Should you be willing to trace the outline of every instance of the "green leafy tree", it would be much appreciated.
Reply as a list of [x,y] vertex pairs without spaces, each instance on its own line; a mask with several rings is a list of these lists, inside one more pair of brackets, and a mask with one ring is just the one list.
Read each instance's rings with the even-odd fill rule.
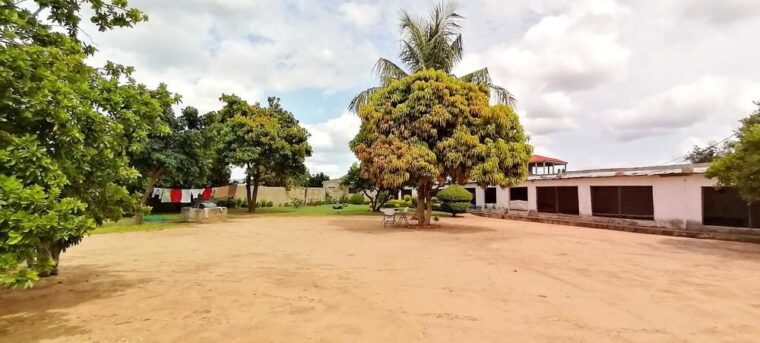
[[751,203],[760,203],[760,102],[755,102],[758,107],[749,117],[742,120],[742,125],[736,132],[737,140],[731,144],[731,151],[713,162],[706,173],[706,177],[716,178],[719,186],[736,188],[743,199]]
[[322,187],[324,181],[329,181],[330,179],[331,178],[322,172],[320,172],[316,174],[310,174],[306,183],[307,188],[308,187]]
[[155,92],[136,82],[131,76],[134,69],[110,63],[101,68],[93,68],[84,61],[95,50],[78,39],[81,9],[89,7],[90,20],[101,30],[129,26],[147,18],[139,11],[128,7],[127,1],[107,1],[39,0],[35,1],[6,1],[0,7],[0,19],[2,30],[0,37],[0,284],[11,287],[30,287],[39,275],[56,274],[60,253],[80,241],[86,233],[106,220],[116,220],[135,202],[124,186],[138,177],[137,171],[129,166],[127,154],[143,149],[149,130],[162,128],[154,124],[162,107],[154,96]]
[[361,163],[361,176],[372,181],[378,188],[395,189],[404,186],[415,186],[418,191],[417,217],[420,225],[429,225],[432,208],[432,187],[452,182],[460,184],[472,180],[482,186],[493,185],[508,187],[524,180],[528,174],[527,163],[532,151],[516,114],[508,107],[503,105],[489,106],[488,91],[486,86],[458,80],[441,71],[427,70],[394,82],[372,95],[368,104],[361,107],[359,113],[362,123],[359,132],[352,142],[353,149]]
[[159,119],[164,130],[155,130],[148,135],[148,144],[142,149],[131,154],[130,159],[131,163],[142,175],[138,189],[143,193],[135,210],[135,222],[141,225],[143,214],[147,211],[146,204],[153,186],[185,188],[205,187],[211,173],[213,154],[213,144],[208,143],[214,139],[209,128],[204,127],[202,119],[198,114],[197,108],[189,107],[183,109],[180,116],[175,115],[172,106],[179,101],[179,97],[168,92],[162,84],[153,96],[160,102],[163,109]]
[[[454,2],[445,2],[441,1],[429,12],[428,16],[417,19],[412,18],[406,11],[402,11],[400,23],[402,37],[401,44],[400,60],[409,72],[388,59],[380,58],[376,63],[373,71],[380,79],[381,86],[367,89],[356,96],[349,105],[350,110],[358,112],[360,107],[368,102],[371,95],[392,82],[423,70],[433,69],[445,72],[451,75],[454,65],[461,60],[463,48],[459,22],[463,17],[456,13],[458,5]],[[487,68],[481,69],[459,77],[460,80],[485,85],[498,102],[512,107],[516,101],[513,95],[504,88],[493,83]]]
[[283,184],[292,184],[293,180],[306,174],[305,158],[311,155],[311,148],[307,141],[309,134],[299,123],[291,113],[282,108],[277,98],[269,97],[267,109],[257,104],[251,105],[235,95],[223,95],[222,100],[226,104],[219,113],[224,123],[224,130],[222,136],[222,155],[228,164],[243,167],[246,172],[246,187],[249,212],[255,212],[259,186],[265,178]]
[[442,202],[441,209],[446,212],[451,213],[453,217],[458,213],[465,213],[470,207],[473,195],[466,189],[460,185],[451,185],[437,193],[437,199]]
[[348,187],[356,192],[360,192],[370,200],[370,208],[374,211],[378,211],[389,198],[390,194],[388,190],[380,189],[376,188],[375,183],[361,175],[361,169],[358,163],[354,163],[349,169],[347,173],[341,181],[341,185]]
[[689,153],[683,157],[685,160],[691,163],[710,163],[729,152],[730,152],[733,142],[727,141],[722,144],[718,142],[710,142],[706,147],[702,147],[695,145]]

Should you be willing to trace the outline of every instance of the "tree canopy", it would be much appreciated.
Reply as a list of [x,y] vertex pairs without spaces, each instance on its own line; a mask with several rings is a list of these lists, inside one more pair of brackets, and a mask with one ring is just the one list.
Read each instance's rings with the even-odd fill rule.
[[392,189],[408,185],[417,187],[419,196],[417,217],[421,225],[429,224],[431,206],[432,186],[451,182],[460,184],[471,180],[483,186],[492,185],[508,187],[524,180],[528,173],[527,164],[532,151],[517,115],[506,105],[489,106],[487,86],[459,80],[442,71],[426,70],[394,82],[374,93],[367,104],[360,108],[359,115],[362,121],[360,130],[351,145],[361,163],[361,176],[373,181],[377,188]]
[[134,202],[124,185],[135,180],[139,173],[129,166],[128,154],[144,149],[149,131],[166,129],[156,123],[167,93],[161,88],[152,90],[136,82],[131,76],[134,69],[110,63],[98,69],[85,64],[85,58],[95,50],[78,39],[81,11],[89,5],[90,20],[102,30],[130,26],[147,18],[140,11],[128,7],[127,1],[112,1],[39,0],[3,3],[0,13],[1,28],[0,45],[0,283],[12,287],[29,287],[37,278],[38,274],[57,273],[58,253],[80,241],[87,232],[106,220],[117,220]]
[[355,192],[360,192],[370,199],[370,208],[374,211],[378,211],[389,197],[389,191],[385,189],[380,189],[376,187],[375,183],[371,180],[362,176],[361,173],[361,168],[359,163],[353,163],[346,174],[341,181],[341,185],[348,187]]
[[323,187],[323,182],[325,181],[329,181],[330,177],[322,172],[318,172],[320,173],[313,174],[309,174],[309,176],[306,182],[306,186],[309,187]]
[[[399,57],[403,65],[408,68],[409,72],[386,58],[379,58],[375,65],[373,71],[380,79],[380,86],[367,89],[353,98],[349,105],[350,110],[358,112],[360,106],[366,104],[369,100],[371,95],[392,82],[421,71],[431,69],[442,71],[451,75],[453,68],[462,58],[463,46],[460,22],[463,17],[457,13],[458,3],[451,1],[441,1],[431,9],[426,17],[414,18],[406,11],[402,10],[400,20],[401,36],[401,49]],[[513,106],[516,100],[512,94],[504,88],[493,83],[487,68],[483,68],[459,77],[459,80],[486,85],[488,94],[493,96],[500,103]]]
[[742,125],[736,132],[737,141],[730,143],[730,151],[712,163],[705,176],[712,178],[717,178],[719,186],[730,187],[735,187],[744,200],[753,203],[760,202],[760,102],[755,102],[758,107],[749,117],[742,120]]
[[306,175],[305,158],[311,155],[312,150],[307,141],[309,134],[299,123],[292,113],[282,108],[278,98],[269,97],[266,109],[257,103],[252,105],[234,95],[223,95],[222,100],[226,104],[219,112],[224,128],[221,137],[223,147],[220,153],[228,164],[243,167],[246,172],[246,185],[249,211],[254,213],[259,184],[266,178],[287,184],[289,180]]

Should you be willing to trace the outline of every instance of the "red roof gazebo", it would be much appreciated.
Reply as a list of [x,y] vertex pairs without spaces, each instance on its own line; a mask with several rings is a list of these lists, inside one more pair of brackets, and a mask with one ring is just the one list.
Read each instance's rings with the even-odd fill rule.
[[566,167],[568,162],[558,159],[550,157],[539,155],[532,155],[530,159],[528,164],[529,170],[529,175],[542,175],[562,173],[566,171]]

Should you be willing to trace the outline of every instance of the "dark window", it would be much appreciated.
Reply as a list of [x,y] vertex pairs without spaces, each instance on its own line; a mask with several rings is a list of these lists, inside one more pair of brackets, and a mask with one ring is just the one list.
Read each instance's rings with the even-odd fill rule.
[[578,194],[578,190],[576,186],[565,186],[561,187],[537,187],[537,208],[538,212],[549,213],[554,213],[571,214],[575,215],[579,214]]
[[496,187],[487,187],[485,191],[485,203],[488,204],[493,204],[497,203],[497,192]]
[[702,187],[703,209],[703,225],[711,225],[741,227],[749,227],[760,228],[760,204],[754,204],[750,206],[744,201],[741,198],[736,190],[731,188],[725,188],[717,189],[713,187]]
[[475,205],[476,203],[476,189],[474,188],[466,188],[472,195],[472,197],[471,204]]
[[654,220],[653,191],[651,186],[591,186],[592,206],[592,212],[594,216]]
[[511,187],[510,190],[510,201],[515,200],[528,201],[528,191],[527,187]]
[[412,194],[412,190],[410,189],[402,189],[401,193],[402,197],[401,196],[402,200],[404,196],[409,195],[411,198]]

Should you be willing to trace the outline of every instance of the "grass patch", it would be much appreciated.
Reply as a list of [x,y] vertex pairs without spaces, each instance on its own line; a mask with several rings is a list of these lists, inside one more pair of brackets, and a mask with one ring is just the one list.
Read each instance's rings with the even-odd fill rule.
[[93,235],[114,233],[135,232],[160,231],[166,229],[175,228],[181,226],[180,218],[180,214],[162,214],[146,216],[144,224],[140,225],[135,224],[133,217],[124,218],[117,222],[106,223],[102,226],[92,231]]
[[[275,207],[257,208],[254,214],[248,213],[246,208],[228,209],[228,216],[232,218],[268,216],[334,216],[381,215],[377,212],[371,212],[368,205],[351,205],[339,211],[332,208],[332,205],[321,205],[317,206],[305,206],[297,208],[291,207]],[[133,218],[126,218],[114,223],[107,223],[91,232],[93,235],[104,234],[132,232],[142,232],[157,231],[181,227],[190,223],[180,223],[180,213],[172,214],[158,214],[146,216],[144,224],[140,225],[135,224]],[[433,215],[441,217],[450,215],[446,213],[438,212],[433,212]],[[408,215],[411,217],[415,209],[410,208]]]
[[298,208],[290,207],[271,207],[257,208],[255,213],[253,214],[248,213],[246,208],[230,209],[228,210],[228,214],[232,216],[268,215],[289,216],[324,216],[337,215],[341,216],[346,215],[376,215],[377,213],[371,212],[368,205],[351,205],[341,210],[336,210],[331,207],[334,205],[320,205],[318,206],[303,206]]

